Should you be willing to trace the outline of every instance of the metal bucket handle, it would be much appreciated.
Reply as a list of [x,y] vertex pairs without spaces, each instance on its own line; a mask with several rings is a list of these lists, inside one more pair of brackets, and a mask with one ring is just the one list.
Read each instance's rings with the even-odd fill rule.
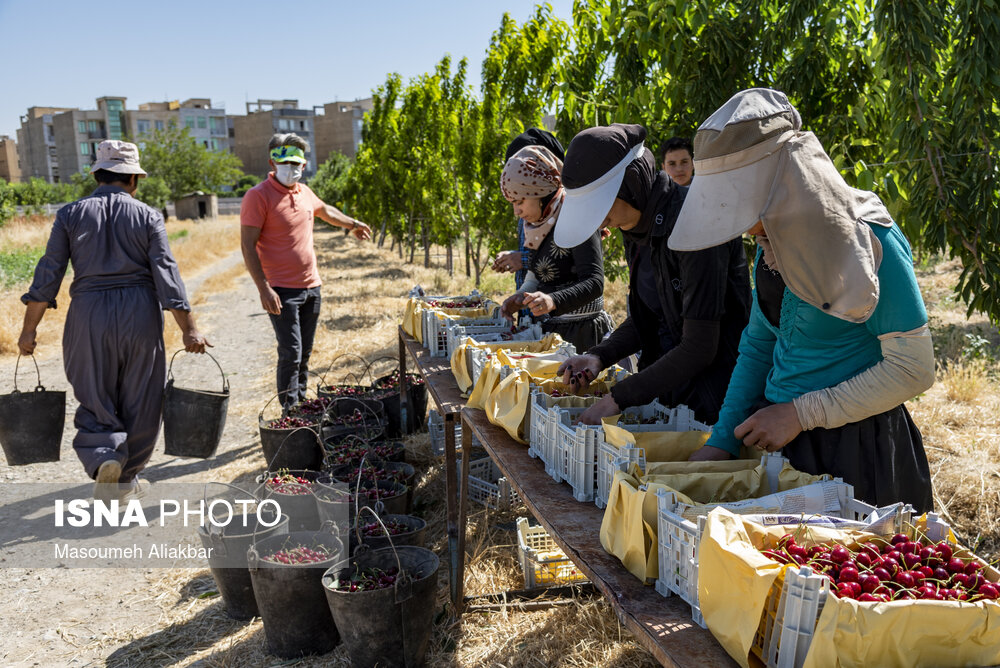
[[382,528],[385,533],[391,549],[397,562],[397,578],[394,584],[394,591],[395,601],[398,605],[412,597],[412,580],[403,568],[397,551],[395,547],[390,533],[379,516],[379,514],[366,505],[357,512],[355,520],[355,529],[357,533],[360,547],[361,543],[360,532],[358,528],[358,518],[361,510],[366,510],[371,513]]
[[320,448],[323,449],[323,444],[321,436],[309,426],[301,426],[293,429],[286,435],[279,445],[278,449],[276,449],[271,461],[267,463],[267,471],[271,471],[271,466],[274,461],[289,438],[296,432],[304,429],[310,431],[316,438]]
[[[345,352],[334,357],[323,374],[319,374],[322,382],[325,386],[326,382],[324,377],[329,374],[334,364],[343,357],[350,357],[360,361],[364,368],[360,375],[362,377],[369,372],[370,363],[364,358],[354,353]],[[371,380],[370,373],[368,378]],[[353,375],[353,372],[349,372]]]
[[[33,354],[28,356],[33,361],[36,371],[36,380],[37,384],[34,390],[36,392],[41,392],[45,391],[45,387],[41,384],[39,368]],[[21,393],[17,386],[17,376],[19,364],[22,355],[19,353],[15,366],[14,379],[14,387],[13,394]]]
[[353,401],[360,404],[359,411],[365,411],[373,417],[376,425],[383,435],[385,434],[385,426],[382,421],[372,407],[363,401],[353,397],[333,397],[323,411],[322,420],[320,423],[320,428],[322,431],[322,425],[326,423],[329,412],[337,402],[346,401]]
[[[358,517],[362,507],[359,502],[360,488],[364,466],[367,461],[368,452],[366,453],[359,464],[358,471],[358,477],[356,485],[355,500],[355,525],[357,525]],[[375,513],[381,513],[384,511],[384,504],[380,498],[380,491],[376,482],[375,486],[376,494]],[[360,534],[358,534],[359,544],[361,543]]]
[[[225,556],[226,552],[225,544],[222,540],[222,529],[209,521],[209,525],[206,529],[206,533],[215,548],[216,547],[221,555]],[[214,481],[206,482],[203,494],[203,504],[207,505],[207,491],[209,485],[220,485],[232,488],[245,493],[249,493],[258,503],[261,499],[251,491],[243,489],[235,485],[229,483]]]
[[[204,354],[211,358],[218,368],[223,379],[223,393],[229,393],[229,383],[228,378],[225,374],[216,358],[213,356],[206,350]],[[179,349],[171,356],[167,377],[168,382],[173,380],[172,369],[172,365],[177,355],[181,352],[187,352],[183,349]]]

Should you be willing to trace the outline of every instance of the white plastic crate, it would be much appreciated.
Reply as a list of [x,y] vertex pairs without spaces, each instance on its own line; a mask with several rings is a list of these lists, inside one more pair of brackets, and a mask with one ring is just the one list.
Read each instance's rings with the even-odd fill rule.
[[521,517],[517,521],[519,556],[524,576],[526,589],[537,587],[563,584],[586,581],[586,577],[565,554],[548,534],[542,526],[530,526],[527,518]]
[[[415,286],[409,293],[409,297],[415,297],[426,303],[433,301],[440,302],[469,300],[472,299],[483,299],[483,295],[478,290],[474,290],[468,295],[451,296],[433,295],[424,295],[421,286]],[[431,339],[429,330],[430,324],[429,312],[435,307],[428,306],[422,310],[421,321],[422,336],[425,348],[429,347],[428,343]],[[435,335],[435,346],[437,337]]]
[[450,358],[467,336],[478,343],[492,343],[539,340],[544,336],[540,324],[536,323],[529,325],[522,331],[511,333],[512,326],[510,322],[502,318],[497,318],[493,324],[482,324],[464,325],[450,322],[447,328],[447,356]]
[[[489,456],[469,462],[469,481],[468,498],[487,507],[502,511],[509,510],[520,502],[520,498]],[[459,481],[461,478],[461,457],[457,460]]]
[[[809,567],[789,568],[780,576],[781,586],[772,585],[751,651],[769,668],[801,668],[808,652],[819,616],[830,592],[828,578],[814,573]],[[949,525],[940,519],[936,513],[928,513],[925,536],[932,541],[946,540],[950,531]],[[912,518],[912,507],[906,506],[904,511],[897,519],[895,531],[913,535]],[[852,499],[855,503],[853,519],[864,519],[867,513],[859,514],[871,506]]]
[[[583,406],[572,412],[572,416],[563,419],[561,412],[569,409],[561,405],[565,397],[553,397],[532,385],[531,392],[529,422],[531,426],[529,445],[529,453],[534,457],[541,457],[546,464],[547,471],[559,482],[566,478],[560,473],[552,473],[563,469],[557,468],[559,424],[565,419],[568,429],[572,420],[576,419],[585,408],[599,400],[599,397],[582,397]],[[574,403],[580,402],[582,398],[577,398]]]
[[[444,418],[433,408],[429,410],[427,421],[426,421],[430,438],[430,444],[431,450],[434,455],[441,456],[445,455],[445,435]],[[456,448],[460,451],[462,440],[462,425],[461,420],[455,420],[455,425],[454,429]],[[472,443],[473,447],[481,447],[479,442],[473,433],[472,438]]]
[[[710,431],[711,427],[696,420],[694,412],[684,405],[668,408],[655,401],[645,406],[630,408],[623,411],[623,415],[636,417],[641,420],[656,418],[657,424],[618,424],[621,428],[634,433],[666,431],[670,432],[693,431]],[[614,474],[618,468],[617,460],[624,460],[629,463],[637,463],[644,471],[646,463],[644,448],[634,447],[617,447],[604,441],[603,428],[598,436],[597,453],[597,490],[593,500],[598,508],[605,508]]]
[[[701,626],[705,627],[698,600],[698,546],[704,526],[706,515],[700,515],[695,523],[685,518],[677,512],[676,496],[671,492],[657,489],[658,524],[657,531],[659,576],[655,585],[657,592],[664,596],[678,595],[692,607],[692,619]],[[876,508],[853,498],[853,487],[837,479],[812,484],[825,485],[836,494],[840,507],[839,511],[827,514],[845,519],[862,520]],[[776,477],[787,460],[779,456],[764,456],[761,462],[767,467],[769,480]],[[908,511],[903,515],[908,522],[912,513]],[[772,489],[776,489],[776,483],[772,483]]]
[[[448,353],[448,328],[455,326],[501,326],[508,322],[496,316],[496,307],[493,316],[484,316],[464,317],[460,314],[442,318],[438,317],[439,313],[434,309],[425,309],[422,313],[423,323],[422,321],[424,339],[423,344],[428,350],[431,356],[442,357]],[[472,312],[474,308],[468,309],[458,309]]]

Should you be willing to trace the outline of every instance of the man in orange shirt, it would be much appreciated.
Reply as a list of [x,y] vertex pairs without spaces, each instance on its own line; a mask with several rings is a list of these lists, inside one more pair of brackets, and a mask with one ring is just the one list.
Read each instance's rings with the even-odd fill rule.
[[269,164],[273,170],[264,181],[247,192],[241,204],[241,244],[245,264],[259,291],[262,306],[269,315],[278,342],[277,388],[282,406],[286,409],[305,398],[308,377],[308,363],[321,307],[320,280],[313,240],[313,220],[315,216],[335,226],[347,228],[360,240],[371,239],[371,231],[368,225],[346,215],[336,208],[325,203],[306,185],[300,183],[308,144],[296,134],[274,134],[269,143]]

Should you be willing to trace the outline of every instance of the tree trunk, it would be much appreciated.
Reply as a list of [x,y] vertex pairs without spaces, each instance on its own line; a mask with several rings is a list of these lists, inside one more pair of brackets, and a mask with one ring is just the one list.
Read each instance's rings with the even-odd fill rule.
[[380,248],[384,247],[384,242],[386,237],[387,231],[387,219],[383,218],[380,232],[380,236],[378,246]]
[[430,268],[430,243],[425,223],[422,220],[421,227],[421,234],[424,253],[424,268]]
[[447,245],[447,270],[450,276],[454,276],[453,263],[453,244],[450,240]]
[[391,253],[394,249],[395,251],[396,243],[396,237],[392,235],[390,249]]
[[[471,277],[470,261],[470,224],[464,212],[461,199],[460,197],[456,200],[458,216],[464,228],[465,250],[465,272],[467,277]],[[455,182],[456,191],[458,191],[458,181],[456,177]]]
[[465,272],[467,277],[471,277],[471,245],[469,224],[466,222],[464,231],[465,237]]
[[475,266],[475,284],[476,288],[480,288],[481,274],[480,260],[479,262],[482,243],[482,235],[477,240],[474,258]]
[[414,230],[414,217],[411,211],[409,218],[409,263],[413,264],[415,255],[416,243],[416,236]]

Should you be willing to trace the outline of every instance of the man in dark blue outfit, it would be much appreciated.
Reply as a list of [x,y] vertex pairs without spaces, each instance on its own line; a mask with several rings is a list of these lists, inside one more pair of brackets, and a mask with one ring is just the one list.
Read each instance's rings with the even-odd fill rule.
[[56,308],[56,300],[69,260],[75,273],[70,289],[71,302],[64,327],[63,349],[65,373],[80,404],[75,415],[76,436],[72,444],[88,475],[96,480],[95,495],[107,499],[136,488],[136,476],[150,459],[159,432],[165,375],[162,309],[170,311],[182,333],[186,351],[202,353],[209,344],[195,326],[178,268],[169,248],[162,213],[134,199],[139,179],[147,174],[139,165],[137,146],[126,142],[110,140],[100,143],[91,172],[100,185],[91,195],[59,209],[43,258],[39,260],[30,289],[21,299],[27,305],[19,346],[21,354],[31,355],[36,347],[36,329],[47,308]]

